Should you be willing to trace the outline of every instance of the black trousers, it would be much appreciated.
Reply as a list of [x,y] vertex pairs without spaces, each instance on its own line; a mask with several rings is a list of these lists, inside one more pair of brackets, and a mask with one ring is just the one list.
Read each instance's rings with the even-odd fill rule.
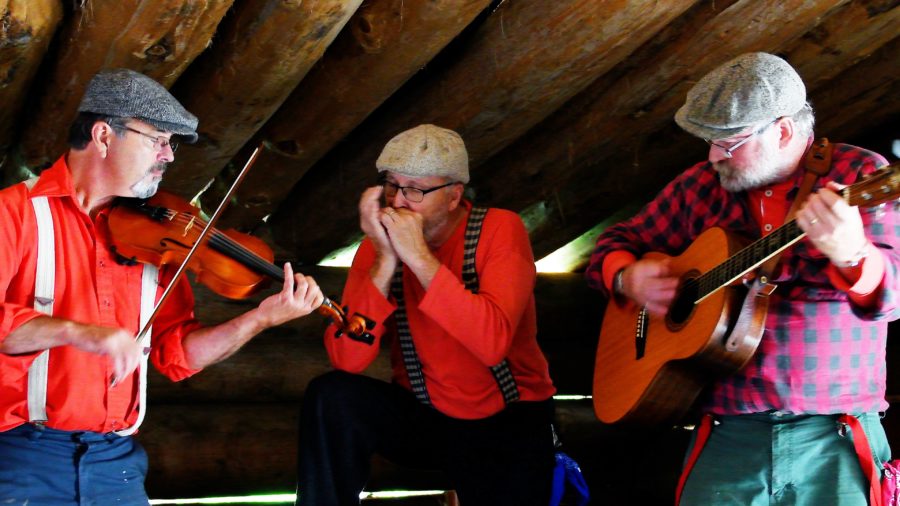
[[496,415],[481,420],[463,420],[449,417],[416,401],[412,393],[398,386],[364,376],[335,371],[314,379],[306,389],[300,417],[298,504],[306,506],[342,506],[359,504],[359,495],[368,479],[371,456],[375,453],[405,467],[441,470],[449,477],[462,505],[467,506],[546,506],[549,502],[554,462],[554,449],[551,425],[553,414],[553,399],[540,402],[515,402]]

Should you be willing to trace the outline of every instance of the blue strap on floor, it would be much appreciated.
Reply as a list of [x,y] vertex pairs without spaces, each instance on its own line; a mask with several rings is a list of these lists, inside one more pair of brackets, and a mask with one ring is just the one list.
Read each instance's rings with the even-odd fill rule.
[[557,452],[555,456],[556,459],[551,496],[550,506],[559,506],[567,489],[567,483],[570,489],[574,492],[575,496],[573,497],[575,506],[586,506],[589,502],[590,497],[588,487],[585,481],[578,463],[566,454],[562,452]]

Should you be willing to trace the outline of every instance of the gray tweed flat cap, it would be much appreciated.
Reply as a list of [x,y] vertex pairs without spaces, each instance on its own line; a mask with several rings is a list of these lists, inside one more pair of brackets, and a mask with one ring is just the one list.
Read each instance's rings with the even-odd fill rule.
[[806,102],[806,89],[799,75],[785,60],[767,53],[755,52],[741,55],[710,72],[694,85],[687,95],[686,103],[676,112],[675,121],[684,130],[698,137],[711,140],[727,138],[740,133],[750,127],[784,116],[790,116],[798,112]]
[[423,124],[400,133],[394,137],[386,144],[376,162],[378,172],[389,171],[409,177],[436,176],[445,177],[455,182],[468,183],[469,177],[467,150],[460,135],[448,129],[429,124]]
[[186,110],[168,90],[154,80],[140,73],[127,69],[120,68],[99,71],[90,81],[77,111],[121,117],[130,117],[144,121],[163,131],[170,132],[183,138],[186,142],[193,143],[199,138],[196,130],[198,123],[198,118]]

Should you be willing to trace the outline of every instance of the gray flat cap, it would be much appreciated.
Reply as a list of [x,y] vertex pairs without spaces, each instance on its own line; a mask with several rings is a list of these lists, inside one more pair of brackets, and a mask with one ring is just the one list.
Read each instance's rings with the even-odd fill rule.
[[698,137],[706,139],[722,139],[738,134],[750,127],[784,116],[790,116],[798,112],[806,104],[806,89],[799,75],[785,60],[767,53],[756,52],[743,54],[710,72],[694,85],[688,93],[686,102],[676,113],[675,120],[682,129]]
[[196,130],[198,123],[198,118],[189,112],[161,85],[154,80],[140,73],[127,69],[120,68],[99,71],[90,81],[77,111],[113,116],[135,118],[148,123],[162,131],[170,132],[183,138],[186,142],[193,143],[199,138]]
[[445,177],[455,182],[469,183],[468,156],[464,143],[460,135],[448,129],[429,124],[424,124],[398,134],[386,144],[376,162],[376,166],[379,172],[388,171],[410,177],[435,176]]

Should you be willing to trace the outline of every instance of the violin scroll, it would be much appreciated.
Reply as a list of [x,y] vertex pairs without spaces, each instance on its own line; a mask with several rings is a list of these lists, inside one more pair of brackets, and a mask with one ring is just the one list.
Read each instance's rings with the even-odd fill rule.
[[325,298],[323,302],[317,310],[320,313],[330,318],[339,328],[335,333],[336,338],[344,334],[353,339],[370,344],[374,341],[374,337],[369,331],[373,329],[375,325],[374,321],[356,312],[348,318],[346,308],[340,307],[329,299]]

